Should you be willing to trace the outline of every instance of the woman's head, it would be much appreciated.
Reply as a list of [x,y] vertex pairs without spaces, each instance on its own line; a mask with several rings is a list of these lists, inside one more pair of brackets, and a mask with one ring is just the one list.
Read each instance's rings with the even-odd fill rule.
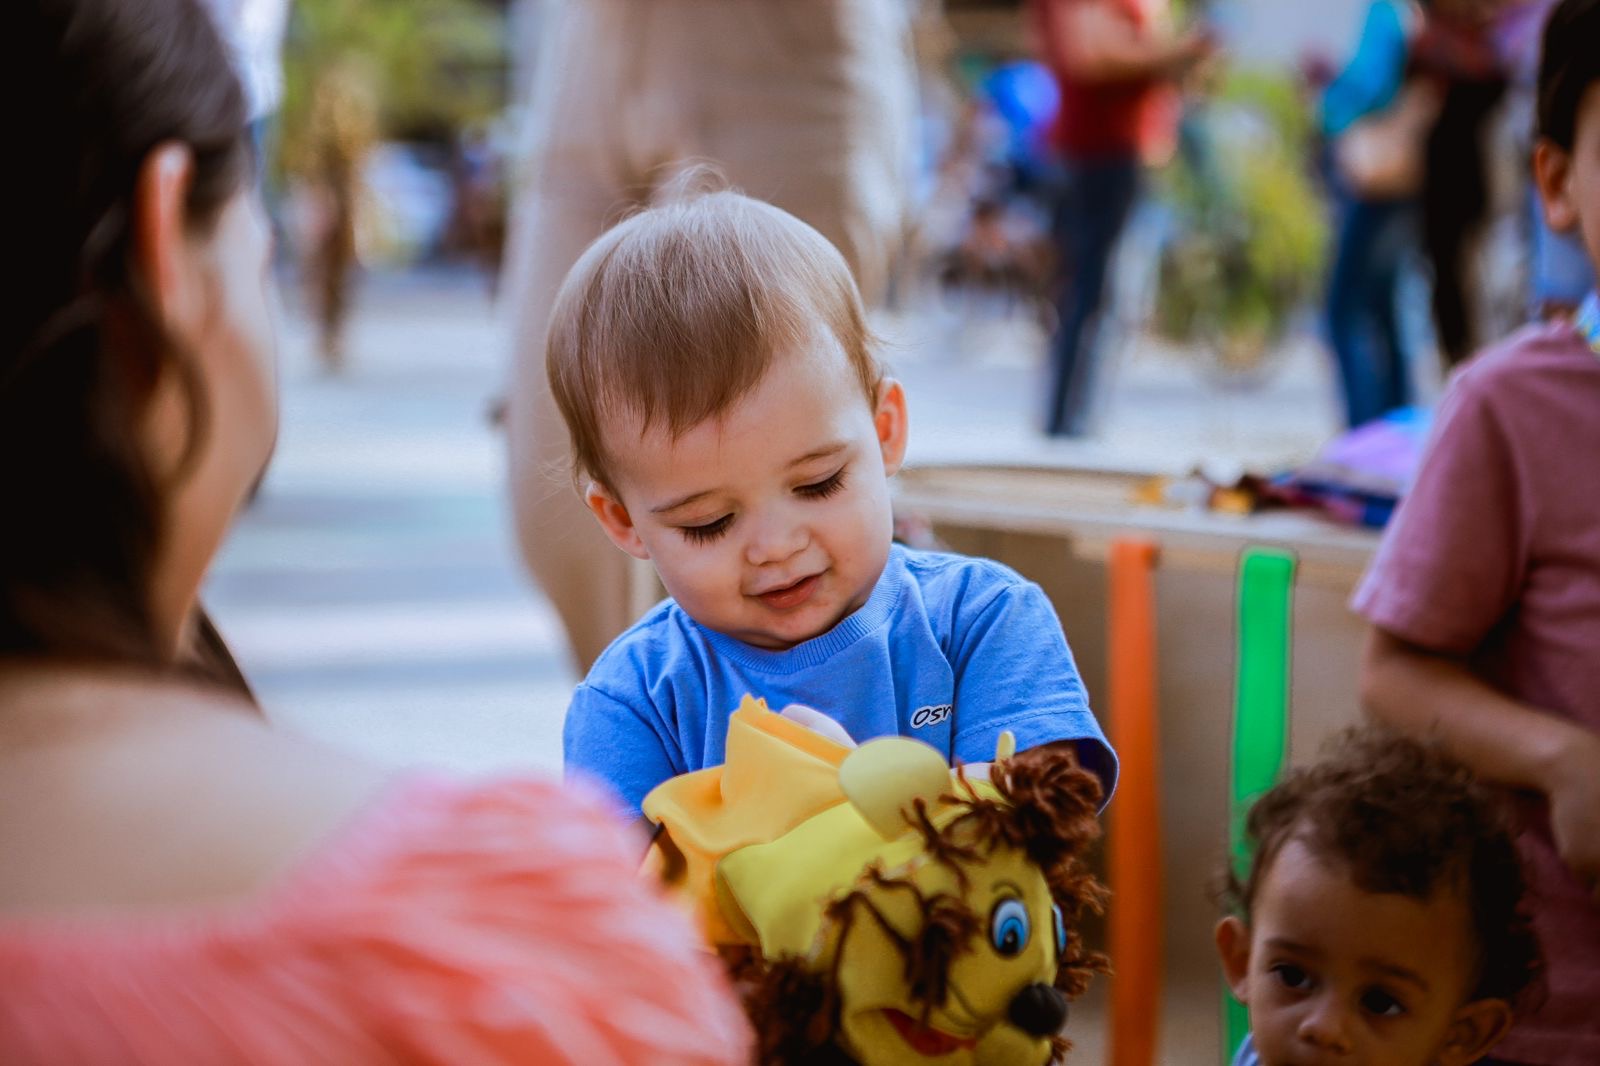
[[234,511],[270,452],[275,419],[265,272],[268,240],[253,194],[244,100],[218,32],[197,0],[30,0],[13,13],[6,35],[21,97],[14,97],[10,185],[15,268],[0,313],[0,487],[10,518],[0,525],[0,653],[159,664],[168,661],[200,578]]

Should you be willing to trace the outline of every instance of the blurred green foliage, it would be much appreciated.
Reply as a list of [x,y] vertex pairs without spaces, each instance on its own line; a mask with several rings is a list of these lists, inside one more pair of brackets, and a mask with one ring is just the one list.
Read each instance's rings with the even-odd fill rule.
[[1249,370],[1282,335],[1290,317],[1319,290],[1329,238],[1325,209],[1310,176],[1313,127],[1311,112],[1288,75],[1243,70],[1230,73],[1219,92],[1191,110],[1180,156],[1164,175],[1165,197],[1176,215],[1176,231],[1163,253],[1156,318],[1159,331],[1175,341],[1206,346],[1226,370]]
[[384,139],[445,141],[457,131],[493,118],[505,106],[509,76],[504,7],[484,0],[294,0],[284,55],[285,90],[280,129],[280,167],[291,173],[303,173],[314,153],[308,148],[319,83],[329,77],[361,81],[374,104],[378,136]]

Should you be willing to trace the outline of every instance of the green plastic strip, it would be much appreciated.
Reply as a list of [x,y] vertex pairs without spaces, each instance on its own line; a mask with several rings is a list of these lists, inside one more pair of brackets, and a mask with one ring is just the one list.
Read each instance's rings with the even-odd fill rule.
[[[1252,802],[1278,780],[1286,756],[1289,720],[1292,598],[1297,559],[1291,552],[1252,546],[1241,557],[1237,598],[1237,653],[1230,809],[1231,862],[1241,878],[1247,873],[1250,856],[1244,833],[1246,815]],[[1248,1031],[1247,1010],[1224,988],[1224,1064],[1229,1063]]]

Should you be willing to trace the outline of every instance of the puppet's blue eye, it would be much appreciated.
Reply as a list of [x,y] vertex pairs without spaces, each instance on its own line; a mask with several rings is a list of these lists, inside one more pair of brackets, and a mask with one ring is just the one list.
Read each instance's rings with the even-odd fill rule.
[[1029,918],[1024,902],[1015,898],[1007,898],[996,904],[991,917],[991,940],[995,949],[1000,955],[1010,957],[1020,954],[1028,943],[1030,930]]
[[1052,904],[1052,910],[1054,929],[1058,958],[1066,953],[1067,937],[1062,913],[1059,904]]

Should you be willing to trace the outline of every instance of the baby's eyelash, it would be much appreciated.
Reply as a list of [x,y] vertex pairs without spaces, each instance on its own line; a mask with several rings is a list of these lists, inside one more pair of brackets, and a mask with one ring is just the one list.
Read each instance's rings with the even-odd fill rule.
[[845,481],[845,471],[842,467],[840,470],[821,481],[798,487],[795,491],[804,496],[816,499],[823,499],[834,495],[843,489]]
[[730,513],[704,525],[679,527],[685,538],[692,543],[701,544],[710,542],[715,540],[724,534],[732,523],[733,517]]
[[1367,990],[1363,995],[1361,1001],[1363,1008],[1374,1014],[1384,1017],[1395,1017],[1406,1013],[1405,1005],[1399,997],[1382,988],[1375,987]]
[[1302,967],[1292,963],[1282,962],[1272,965],[1269,969],[1286,988],[1300,990],[1311,983],[1311,975]]

